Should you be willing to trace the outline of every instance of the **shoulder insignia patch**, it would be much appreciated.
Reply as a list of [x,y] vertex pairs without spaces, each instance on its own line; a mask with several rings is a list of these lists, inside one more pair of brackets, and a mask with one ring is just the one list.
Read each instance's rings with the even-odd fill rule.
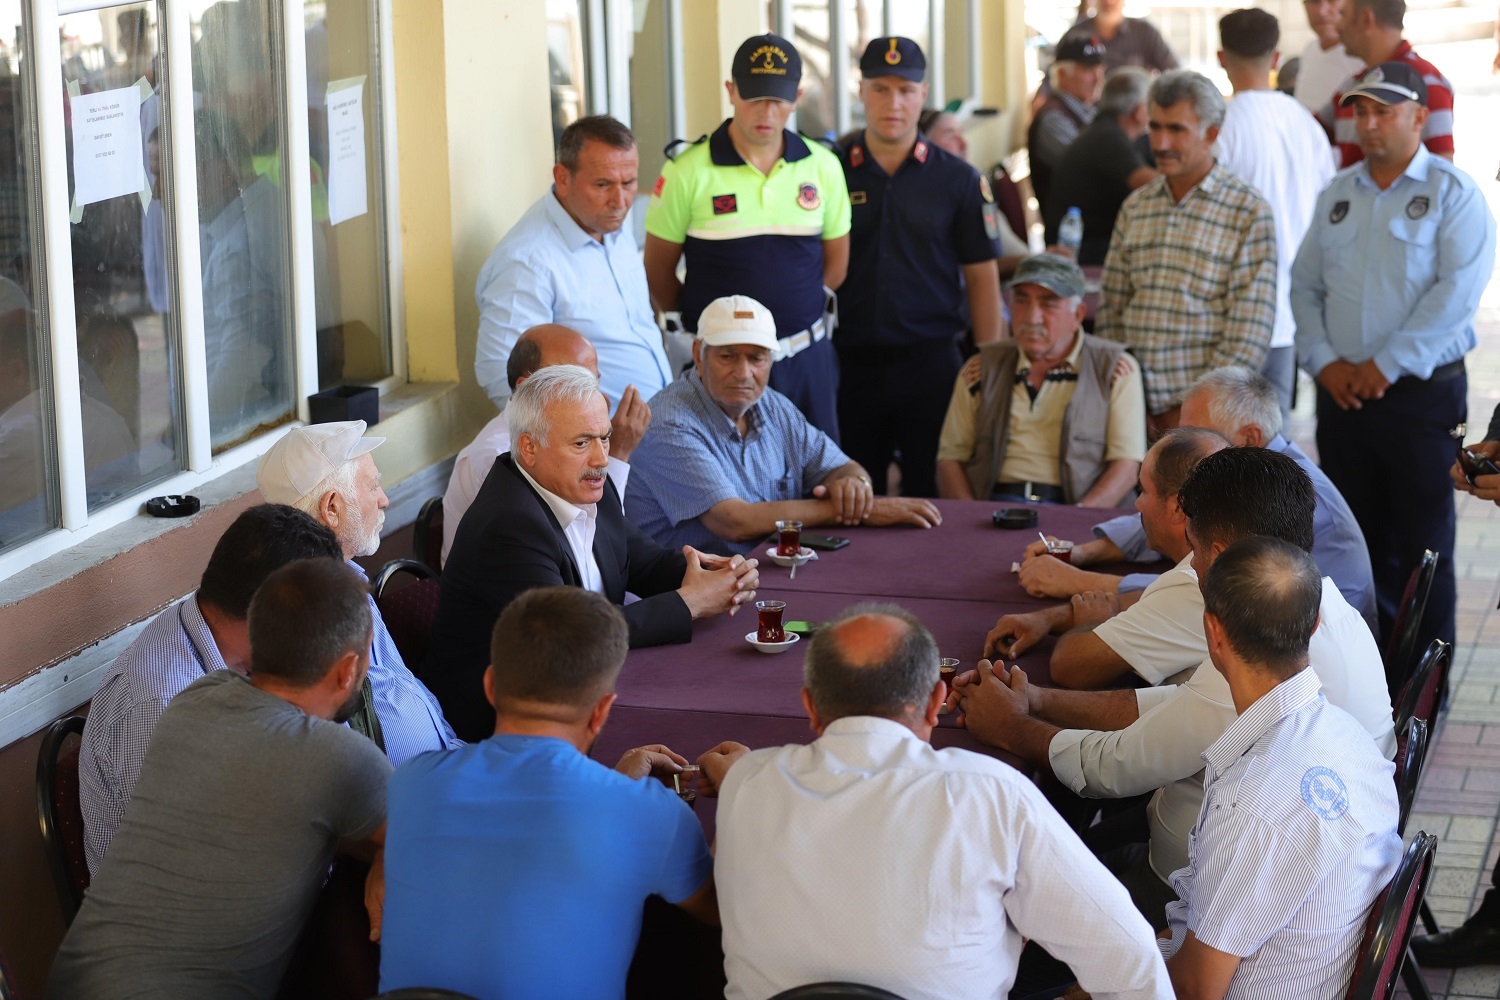
[[821,201],[816,185],[809,183],[803,183],[799,188],[797,199],[797,204],[805,210],[812,211],[820,207]]
[[913,157],[920,163],[924,163],[928,157],[929,153],[929,147],[925,141],[919,140],[915,145],[913,149]]
[[660,174],[652,190],[652,197],[660,197],[665,185],[665,176]]
[[1346,217],[1349,207],[1349,202],[1345,200],[1340,200],[1332,208],[1329,215],[1329,224],[1338,224]]
[[1324,820],[1332,821],[1341,818],[1349,809],[1349,799],[1346,785],[1337,773],[1325,766],[1313,766],[1305,772],[1301,781],[1301,795],[1308,807]]
[[1405,211],[1408,218],[1415,220],[1423,217],[1428,213],[1430,206],[1430,199],[1426,196],[1417,196],[1412,198],[1406,207]]
[[849,154],[851,167],[859,167],[864,163],[865,155],[862,146],[856,144],[850,148]]

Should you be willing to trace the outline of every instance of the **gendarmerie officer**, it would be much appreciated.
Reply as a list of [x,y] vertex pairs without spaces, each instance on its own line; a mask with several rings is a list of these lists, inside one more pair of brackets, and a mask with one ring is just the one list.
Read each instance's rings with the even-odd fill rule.
[[1383,637],[1388,637],[1409,574],[1428,547],[1440,553],[1440,561],[1421,631],[1422,644],[1436,636],[1452,643],[1455,629],[1454,506],[1448,471],[1455,457],[1451,430],[1466,420],[1465,354],[1476,346],[1473,319],[1495,259],[1495,222],[1474,181],[1450,162],[1432,155],[1421,143],[1428,90],[1421,76],[1405,63],[1385,63],[1368,71],[1342,99],[1354,105],[1354,121],[1364,161],[1339,173],[1317,199],[1312,226],[1293,265],[1291,298],[1299,363],[1317,379],[1318,447],[1322,467],[1344,496],[1360,524],[1370,550]]
[[861,92],[867,126],[849,142],[842,156],[853,216],[848,277],[839,291],[840,328],[835,339],[841,367],[839,412],[843,449],[873,475],[876,494],[886,493],[886,469],[899,451],[903,495],[937,496],[935,469],[938,442],[950,391],[962,360],[958,341],[971,325],[978,345],[999,339],[1004,332],[996,261],[1000,254],[995,208],[987,181],[965,161],[931,144],[917,127],[927,93],[925,57],[920,47],[908,38],[890,37],[873,39],[861,59]]
[[[781,348],[769,384],[794,402],[813,425],[838,440],[836,405],[838,369],[832,342],[831,290],[843,283],[848,264],[849,202],[838,158],[818,143],[807,141],[784,127],[800,92],[801,59],[791,42],[772,34],[748,38],[737,51],[726,87],[734,113],[705,140],[700,140],[663,165],[646,218],[645,264],[650,295],[664,312],[679,311],[686,330],[696,332],[696,317],[709,302],[731,295],[745,295],[767,306],[775,320]],[[686,282],[677,281],[676,265],[686,255]]]

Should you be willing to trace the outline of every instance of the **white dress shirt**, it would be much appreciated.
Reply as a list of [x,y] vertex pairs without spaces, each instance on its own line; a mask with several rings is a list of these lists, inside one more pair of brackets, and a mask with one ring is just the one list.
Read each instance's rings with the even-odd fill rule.
[[1272,207],[1277,237],[1277,296],[1271,348],[1292,347],[1296,327],[1290,307],[1290,268],[1310,225],[1318,195],[1333,177],[1335,152],[1317,119],[1294,99],[1276,90],[1253,90],[1237,93],[1229,103],[1217,142],[1218,161],[1257,189]]
[[1160,575],[1146,588],[1138,602],[1097,626],[1092,633],[1127,662],[1133,671],[1152,684],[1157,684],[1200,663],[1206,655],[1202,621],[1203,601],[1189,553],[1171,570]]
[[[1126,797],[1157,789],[1148,806],[1151,866],[1162,880],[1187,862],[1189,832],[1197,819],[1202,799],[1202,753],[1235,722],[1235,710],[1227,682],[1208,659],[1205,645],[1202,663],[1184,684],[1135,691],[1140,717],[1126,729],[1115,731],[1064,730],[1053,737],[1048,756],[1056,777],[1078,794],[1088,797]],[[1347,603],[1331,580],[1325,576],[1319,624],[1309,644],[1309,660],[1331,703],[1355,717],[1386,758],[1395,750],[1391,705],[1379,651],[1363,618]]]
[[503,237],[480,271],[475,288],[480,317],[475,359],[476,380],[501,409],[511,395],[505,370],[512,348],[525,330],[546,323],[562,324],[584,335],[597,351],[602,390],[613,414],[626,387],[632,384],[646,401],[671,380],[671,371],[650,302],[641,253],[628,226],[597,241],[573,221],[550,188]]
[[1201,812],[1193,831],[1189,862],[1170,876],[1180,899],[1166,909],[1171,938],[1160,942],[1164,955],[1176,954],[1189,930],[1207,946],[1242,958],[1224,1000],[1334,1000],[1345,995],[1370,905],[1395,873],[1402,851],[1392,765],[1363,740],[1359,723],[1320,696],[1318,679],[1305,669],[1259,698],[1202,756],[1208,778]]
[[1024,938],[1035,940],[1070,967],[1095,998],[1170,998],[1173,993],[1147,923],[1134,910],[1124,890],[1081,843],[1026,776],[993,758],[957,749],[936,750],[899,722],[862,715],[835,720],[814,743],[757,750],[731,767],[718,799],[716,871],[729,997],[735,1000],[763,1000],[791,987],[819,981],[850,980],[884,988],[910,1000],[1002,1000],[1010,989]]
[[1296,100],[1310,111],[1316,113],[1328,105],[1342,82],[1364,68],[1363,60],[1347,54],[1341,42],[1325,51],[1315,36],[1301,52],[1294,92]]
[[536,481],[518,462],[516,468],[531,486],[540,495],[562,527],[581,577],[583,588],[598,593],[604,593],[603,579],[592,549],[597,525],[597,504],[575,505],[540,486]]
[[[446,563],[461,517],[472,504],[498,456],[510,451],[510,436],[506,414],[502,411],[479,432],[473,441],[458,453],[443,500],[443,536],[441,560]],[[608,460],[608,473],[623,501],[630,470],[629,464],[611,456]]]

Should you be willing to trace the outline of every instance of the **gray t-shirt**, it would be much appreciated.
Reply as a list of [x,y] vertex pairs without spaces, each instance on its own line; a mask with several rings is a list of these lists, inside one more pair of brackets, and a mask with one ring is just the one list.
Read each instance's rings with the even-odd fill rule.
[[63,1000],[108,1000],[138,996],[195,998],[272,998],[328,871],[339,839],[363,840],[384,824],[390,764],[374,743],[346,728],[310,716],[284,700],[261,691],[233,671],[216,671],[191,684],[171,702],[156,728],[124,818],[52,967],[47,996]]

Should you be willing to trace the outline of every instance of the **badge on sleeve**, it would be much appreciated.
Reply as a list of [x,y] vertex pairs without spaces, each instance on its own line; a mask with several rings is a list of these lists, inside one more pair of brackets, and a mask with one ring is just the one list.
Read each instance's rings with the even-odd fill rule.
[[920,163],[924,163],[928,157],[929,148],[926,142],[918,140],[913,149],[913,157]]
[[1345,200],[1343,201],[1338,201],[1332,208],[1329,215],[1329,224],[1337,224],[1343,220],[1346,216],[1349,208],[1349,202]]
[[996,206],[992,203],[987,202],[982,207],[982,215],[986,236],[993,241],[999,239],[999,233],[998,212]]
[[665,175],[659,175],[652,191],[652,197],[660,197],[665,185]]
[[1428,196],[1417,196],[1412,198],[1406,207],[1405,211],[1408,218],[1415,220],[1424,217],[1429,210],[1430,202]]
[[1301,781],[1301,794],[1308,807],[1323,819],[1331,821],[1340,818],[1348,811],[1350,803],[1346,785],[1338,774],[1325,766],[1313,766],[1305,772]]
[[737,213],[737,195],[732,193],[712,197],[712,205],[713,213],[715,216]]
[[859,145],[853,145],[850,150],[850,162],[852,167],[858,168],[864,163],[864,153],[863,148]]
[[820,207],[821,203],[818,191],[815,185],[811,183],[803,183],[799,188],[797,203],[802,209],[812,211]]

